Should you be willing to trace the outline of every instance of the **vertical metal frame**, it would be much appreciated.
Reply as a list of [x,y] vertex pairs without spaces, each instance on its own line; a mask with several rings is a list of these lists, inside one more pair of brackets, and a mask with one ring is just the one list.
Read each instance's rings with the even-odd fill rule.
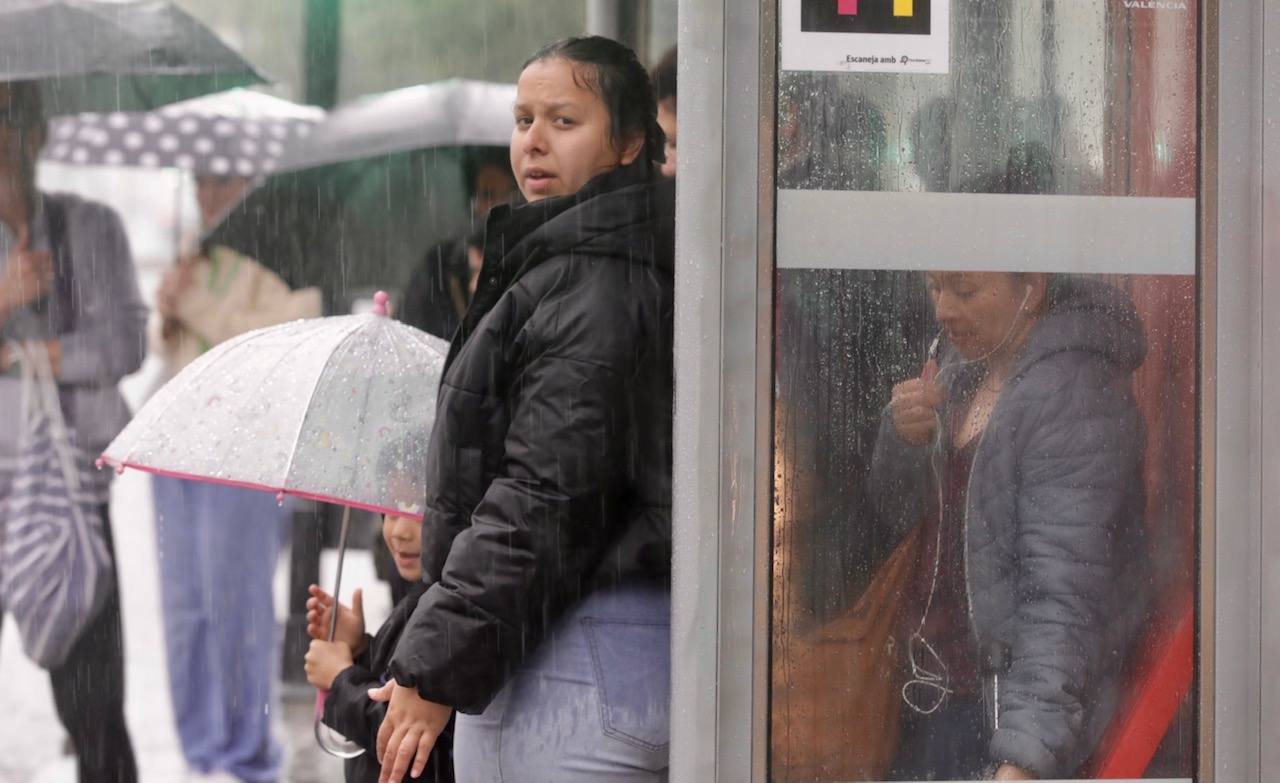
[[675,433],[671,780],[676,781],[764,781],[767,771],[769,588],[768,561],[771,477],[773,222],[773,108],[776,74],[776,0],[731,0],[712,2],[680,1],[679,53],[681,162],[677,179],[676,414]]
[[1264,515],[1275,516],[1262,500],[1275,497],[1275,479],[1262,471],[1275,461],[1264,450],[1265,374],[1275,373],[1275,357],[1266,353],[1275,340],[1263,338],[1265,284],[1276,285],[1263,269],[1261,200],[1263,80],[1263,0],[1205,3],[1203,89],[1202,226],[1202,463],[1201,776],[1203,781],[1263,781],[1275,779],[1262,771],[1262,749],[1276,743],[1264,735],[1261,710],[1263,681],[1277,675],[1274,647],[1265,673],[1261,631],[1264,602],[1262,596]]
[[[1266,0],[1262,5],[1262,55],[1260,113],[1254,127],[1261,127],[1260,239],[1262,347],[1261,405],[1274,404],[1280,385],[1280,298],[1280,202],[1280,0]],[[1261,781],[1280,780],[1280,744],[1268,740],[1280,733],[1280,484],[1274,480],[1280,470],[1280,418],[1263,406],[1262,419],[1261,578],[1261,698],[1260,711]]]

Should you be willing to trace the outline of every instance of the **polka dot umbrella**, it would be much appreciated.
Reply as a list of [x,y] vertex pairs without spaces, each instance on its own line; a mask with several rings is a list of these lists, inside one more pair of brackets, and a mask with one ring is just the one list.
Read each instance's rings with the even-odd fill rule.
[[50,137],[43,152],[44,159],[75,164],[156,168],[177,167],[202,175],[258,177],[271,173],[289,148],[309,137],[314,127],[325,117],[325,111],[246,89],[235,89],[170,105],[148,112],[83,113],[53,118],[50,123]]

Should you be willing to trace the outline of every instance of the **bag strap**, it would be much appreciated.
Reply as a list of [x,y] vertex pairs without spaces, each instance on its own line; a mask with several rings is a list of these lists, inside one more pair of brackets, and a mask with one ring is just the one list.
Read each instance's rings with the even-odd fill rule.
[[[46,346],[39,342],[26,343],[10,342],[10,348],[15,354],[22,367],[22,401],[24,427],[20,437],[24,442],[29,433],[29,424],[33,409],[37,409],[48,418],[51,441],[67,486],[72,493],[79,493],[81,485],[75,454],[62,410],[59,392],[53,374],[52,365]],[[79,514],[78,505],[73,503],[73,513]]]
[[43,201],[43,206],[54,268],[54,281],[59,321],[57,325],[59,335],[75,331],[77,316],[74,300],[74,271],[69,236],[66,205],[55,197],[46,196]]

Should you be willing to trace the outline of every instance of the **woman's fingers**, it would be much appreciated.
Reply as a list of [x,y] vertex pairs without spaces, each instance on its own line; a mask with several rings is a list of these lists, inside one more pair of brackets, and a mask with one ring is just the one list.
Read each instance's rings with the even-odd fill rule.
[[[429,736],[424,733],[420,728],[414,727],[404,732],[395,751],[392,768],[388,779],[393,783],[399,783],[409,770],[421,743],[427,742],[428,754],[432,743]],[[384,764],[384,775],[386,769]]]
[[[406,725],[395,725],[383,747],[380,741],[379,765],[381,769],[379,779],[380,783],[387,783],[392,780],[392,773],[399,749],[400,744],[408,730]],[[391,711],[383,722],[384,729],[391,718]],[[381,740],[381,729],[379,736]]]
[[931,380],[916,378],[898,384],[894,387],[890,403],[890,412],[894,426],[901,438],[910,444],[921,445],[927,442],[933,435],[937,427],[936,409],[944,400],[943,391]]
[[411,776],[416,778],[421,776],[425,770],[438,735],[434,735],[428,732],[424,732],[418,743],[416,755],[411,772]]
[[[386,753],[386,749],[396,728],[398,716],[388,710],[379,728],[375,743],[376,756],[381,766]],[[370,689],[368,693],[371,700],[382,702],[388,702],[391,694],[387,693],[391,683],[389,683],[381,689]]]

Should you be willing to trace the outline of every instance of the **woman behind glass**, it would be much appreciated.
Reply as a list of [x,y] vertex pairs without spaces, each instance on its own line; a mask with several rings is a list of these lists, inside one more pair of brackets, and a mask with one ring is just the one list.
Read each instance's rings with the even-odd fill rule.
[[876,446],[872,479],[881,521],[903,532],[922,524],[919,570],[899,619],[907,666],[901,741],[893,775],[896,779],[1071,777],[1091,754],[1115,708],[1121,672],[1130,640],[1145,615],[1148,571],[1143,565],[1141,466],[1144,427],[1131,392],[1131,376],[1146,354],[1145,339],[1133,305],[1121,291],[1096,280],[1039,274],[936,272],[927,274],[927,285],[941,332],[921,377],[895,385]]
[[395,681],[371,696],[391,702],[377,740],[384,778],[420,773],[434,738],[456,708],[455,762],[458,781],[665,781],[669,701],[669,612],[672,377],[673,191],[655,175],[664,143],[647,74],[631,50],[609,39],[588,36],[552,44],[531,57],[519,78],[511,147],[511,163],[525,204],[495,207],[487,222],[483,264],[475,296],[451,348],[429,446],[429,472],[423,532],[423,572],[427,587],[399,643],[390,669]]

